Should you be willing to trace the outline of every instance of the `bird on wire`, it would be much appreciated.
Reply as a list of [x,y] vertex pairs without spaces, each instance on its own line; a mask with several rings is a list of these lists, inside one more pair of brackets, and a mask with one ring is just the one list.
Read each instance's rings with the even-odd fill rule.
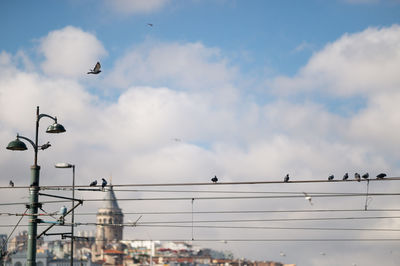
[[90,69],[90,71],[86,73],[89,74],[98,74],[102,71],[100,70],[101,66],[99,62],[98,61],[93,69]]
[[107,181],[103,178],[102,179],[102,187],[103,191],[106,185],[107,185]]
[[362,178],[367,179],[369,178],[369,173],[364,173],[366,174],[362,175]]
[[51,146],[50,142],[47,142],[47,143],[40,146],[40,149],[43,150],[47,149],[48,148]]
[[377,175],[376,178],[379,179],[383,179],[387,176],[386,175],[385,173],[381,173]]
[[11,179],[9,182],[9,186],[12,187],[14,187],[14,183]]
[[343,177],[343,180],[347,180],[349,176],[348,173],[345,173]]
[[95,181],[91,182],[89,186],[92,187],[96,186],[97,184],[97,180],[93,180]]
[[210,180],[214,183],[217,183],[218,181],[218,180],[217,176],[215,176]]
[[361,178],[359,173],[355,173],[355,175],[354,176],[357,181],[360,182]]
[[330,175],[328,178],[329,181],[332,181],[334,179],[334,175]]
[[65,216],[67,212],[67,210],[66,206],[64,206],[60,208],[60,215]]
[[286,183],[289,182],[289,174],[287,174],[284,178],[284,182]]

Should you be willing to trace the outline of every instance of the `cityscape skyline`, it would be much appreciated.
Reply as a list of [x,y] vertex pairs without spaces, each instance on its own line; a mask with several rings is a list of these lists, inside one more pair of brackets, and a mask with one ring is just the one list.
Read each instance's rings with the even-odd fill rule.
[[[0,233],[9,235],[24,213],[29,199],[31,168],[35,163],[31,145],[23,137],[35,140],[35,111],[38,106],[43,114],[50,114],[67,132],[57,135],[45,133],[55,120],[44,116],[38,129],[38,164],[40,168],[40,193],[71,197],[72,176],[71,169],[58,170],[54,165],[61,162],[76,165],[75,197],[84,201],[75,211],[76,231],[94,230],[97,210],[103,205],[102,177],[113,185],[125,222],[124,240],[193,240],[215,250],[230,250],[237,256],[261,261],[268,260],[311,266],[332,265],[339,261],[343,265],[397,265],[400,255],[398,248],[398,201],[400,164],[399,139],[400,126],[397,105],[400,98],[400,2],[396,0],[273,0],[269,1],[215,0],[142,0],[32,1],[0,1],[0,142],[3,148],[0,152]],[[41,195],[39,200],[45,213],[57,213],[65,205],[69,211],[72,203]],[[22,152],[5,149],[18,135],[29,150]],[[25,216],[19,224],[26,229],[28,220]],[[96,190],[90,190],[89,183],[98,181]],[[375,180],[380,172],[388,175],[382,180]],[[66,228],[55,226],[54,233],[63,232]],[[346,172],[349,177],[347,182],[340,181]],[[289,183],[282,182],[289,173]],[[354,181],[357,172],[361,182]],[[368,172],[369,181],[362,178]],[[58,223],[52,218],[44,221]]]

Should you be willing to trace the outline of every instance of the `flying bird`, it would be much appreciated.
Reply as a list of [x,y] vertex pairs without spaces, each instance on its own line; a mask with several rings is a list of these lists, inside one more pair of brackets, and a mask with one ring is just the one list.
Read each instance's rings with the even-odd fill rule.
[[14,183],[11,179],[9,182],[9,186],[12,187],[14,187]]
[[86,73],[89,74],[98,74],[102,71],[100,70],[101,66],[99,62],[97,62],[94,68],[95,69],[90,69],[90,71]]
[[215,176],[210,180],[214,183],[217,183],[218,179],[217,176]]
[[151,23],[147,23],[148,26],[152,27],[155,26]]
[[355,178],[359,183],[361,179],[360,174],[356,173],[355,174]]
[[334,175],[330,175],[328,178],[329,181],[332,181],[334,179]]
[[287,174],[284,178],[284,182],[287,183],[285,182],[289,182],[289,174]]
[[67,210],[66,206],[64,206],[60,208],[60,214],[63,216],[65,216],[67,212]]
[[362,178],[367,179],[369,178],[369,173],[364,173],[366,174],[362,175]]
[[103,177],[102,179],[102,189],[104,189],[107,184],[107,182]]
[[94,181],[90,183],[90,187],[93,187],[97,185],[97,180]]
[[387,176],[386,175],[385,173],[381,173],[377,175],[376,178],[378,179],[382,179]]
[[47,142],[47,143],[40,146],[40,149],[43,150],[47,149],[48,148],[51,146],[50,142]]
[[347,180],[349,176],[348,173],[345,173],[343,177],[343,180]]
[[310,205],[313,205],[312,201],[312,197],[306,193],[304,191],[303,193],[305,197],[305,199],[309,201]]

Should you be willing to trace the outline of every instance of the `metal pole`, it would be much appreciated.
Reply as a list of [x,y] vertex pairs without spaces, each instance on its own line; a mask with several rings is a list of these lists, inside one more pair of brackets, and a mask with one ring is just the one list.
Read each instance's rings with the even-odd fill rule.
[[[73,266],[74,250],[74,209],[72,210],[71,223],[71,251],[70,266]],[[73,176],[72,185],[72,198],[75,199],[75,165],[72,165]],[[72,208],[74,208],[74,200],[72,200]]]
[[36,119],[35,137],[34,156],[34,164],[31,168],[31,173],[30,196],[30,203],[29,207],[31,216],[28,226],[28,236],[27,259],[27,266],[36,266],[36,252],[37,224],[38,202],[39,180],[40,166],[37,165],[38,143],[39,118],[39,106],[37,106]]
[[30,217],[28,227],[28,237],[27,258],[27,266],[36,266],[36,247],[37,225],[38,199],[38,194],[39,188],[36,184],[39,182],[39,178],[40,166],[34,165],[31,168],[31,186],[29,190],[30,192],[30,203],[29,207],[30,211]]

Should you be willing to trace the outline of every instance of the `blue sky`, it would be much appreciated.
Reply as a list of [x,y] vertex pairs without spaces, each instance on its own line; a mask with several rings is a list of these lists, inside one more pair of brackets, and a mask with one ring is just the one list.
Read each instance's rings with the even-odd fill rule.
[[[14,51],[32,45],[32,41],[52,30],[70,25],[95,33],[108,49],[110,58],[105,58],[107,63],[131,46],[148,38],[169,41],[201,42],[208,46],[221,48],[224,53],[240,61],[244,71],[249,69],[258,72],[266,66],[279,73],[292,74],[307,61],[312,52],[335,40],[345,33],[354,33],[371,26],[379,27],[388,26],[398,22],[399,6],[395,1],[361,1],[357,4],[342,0],[328,1],[316,0],[309,1],[173,1],[158,11],[145,13],[125,14],[121,15],[111,11],[102,1],[66,1],[62,2],[44,1],[39,4],[27,1],[19,1],[15,2],[5,1],[0,4],[3,11],[0,30],[7,35],[2,41],[2,47],[8,51]],[[250,63],[240,57],[242,52],[250,57]],[[155,24],[154,28],[145,27],[148,22]]]
[[[77,184],[86,185],[95,178],[112,178],[114,184],[147,183],[206,182],[216,174],[221,181],[280,180],[289,172],[294,179],[325,179],[332,173],[339,179],[344,173],[369,172],[371,177],[383,171],[390,176],[399,176],[400,115],[397,107],[400,100],[400,2],[396,0],[305,0],[301,1],[155,0],[71,1],[0,1],[0,143],[7,144],[17,133],[32,138],[36,106],[40,106],[41,112],[56,116],[67,129],[67,134],[49,136],[41,132],[39,142],[51,141],[51,149],[39,153],[42,185],[69,185],[70,173],[53,169],[54,162],[67,161],[77,165]],[[383,262],[387,265],[397,265],[399,253],[387,256],[386,250],[397,250],[397,242],[350,244],[343,246],[339,243],[244,243],[207,243],[214,248],[231,250],[239,257],[278,260],[299,265],[333,265],[335,260],[344,265],[376,265]],[[197,203],[196,208],[203,211],[229,209],[326,209],[339,207],[364,208],[362,199],[336,199],[332,201],[317,199],[311,207],[307,201],[253,201]],[[2,149],[0,153],[1,184],[6,185],[11,177],[17,185],[27,185],[32,152],[17,153]],[[351,183],[343,185],[323,184],[302,186],[244,187],[240,189],[303,192],[365,192],[364,183]],[[304,232],[291,232],[286,235],[282,231],[242,232],[212,229],[196,231],[196,238],[217,237],[221,238],[278,237],[308,238]],[[123,211],[141,211],[168,209],[179,211],[191,209],[188,203],[120,202]],[[189,237],[191,232],[184,230],[142,230],[125,228],[125,237],[152,238]],[[398,220],[382,221],[378,220],[340,226],[383,227],[399,228]],[[384,199],[375,198],[370,202],[374,208],[398,208],[396,196]],[[3,190],[0,201],[22,201],[27,191]],[[378,192],[398,192],[399,186],[395,181],[387,185],[374,183],[370,190]],[[103,65],[100,75],[85,74],[98,60]],[[150,196],[145,193],[116,192],[118,198]],[[98,208],[100,204],[88,203],[79,211],[85,212]],[[386,237],[378,234],[351,233],[353,237]],[[77,193],[80,197],[101,198],[102,194]],[[0,223],[15,223],[14,217],[1,217]],[[313,237],[328,238],[333,236],[319,231]],[[95,217],[82,217],[82,222],[89,222]],[[48,211],[58,210],[60,206],[48,206]],[[42,119],[41,130],[50,122]],[[135,221],[137,217],[127,215],[125,219]],[[346,233],[338,232],[337,237],[348,237]],[[2,233],[9,233],[8,228],[0,228]],[[327,252],[328,256],[321,257],[319,252]],[[215,217],[205,216],[198,219],[211,219]],[[321,226],[317,222],[306,226]],[[283,250],[287,257],[279,256]],[[147,222],[152,217],[142,217]]]

